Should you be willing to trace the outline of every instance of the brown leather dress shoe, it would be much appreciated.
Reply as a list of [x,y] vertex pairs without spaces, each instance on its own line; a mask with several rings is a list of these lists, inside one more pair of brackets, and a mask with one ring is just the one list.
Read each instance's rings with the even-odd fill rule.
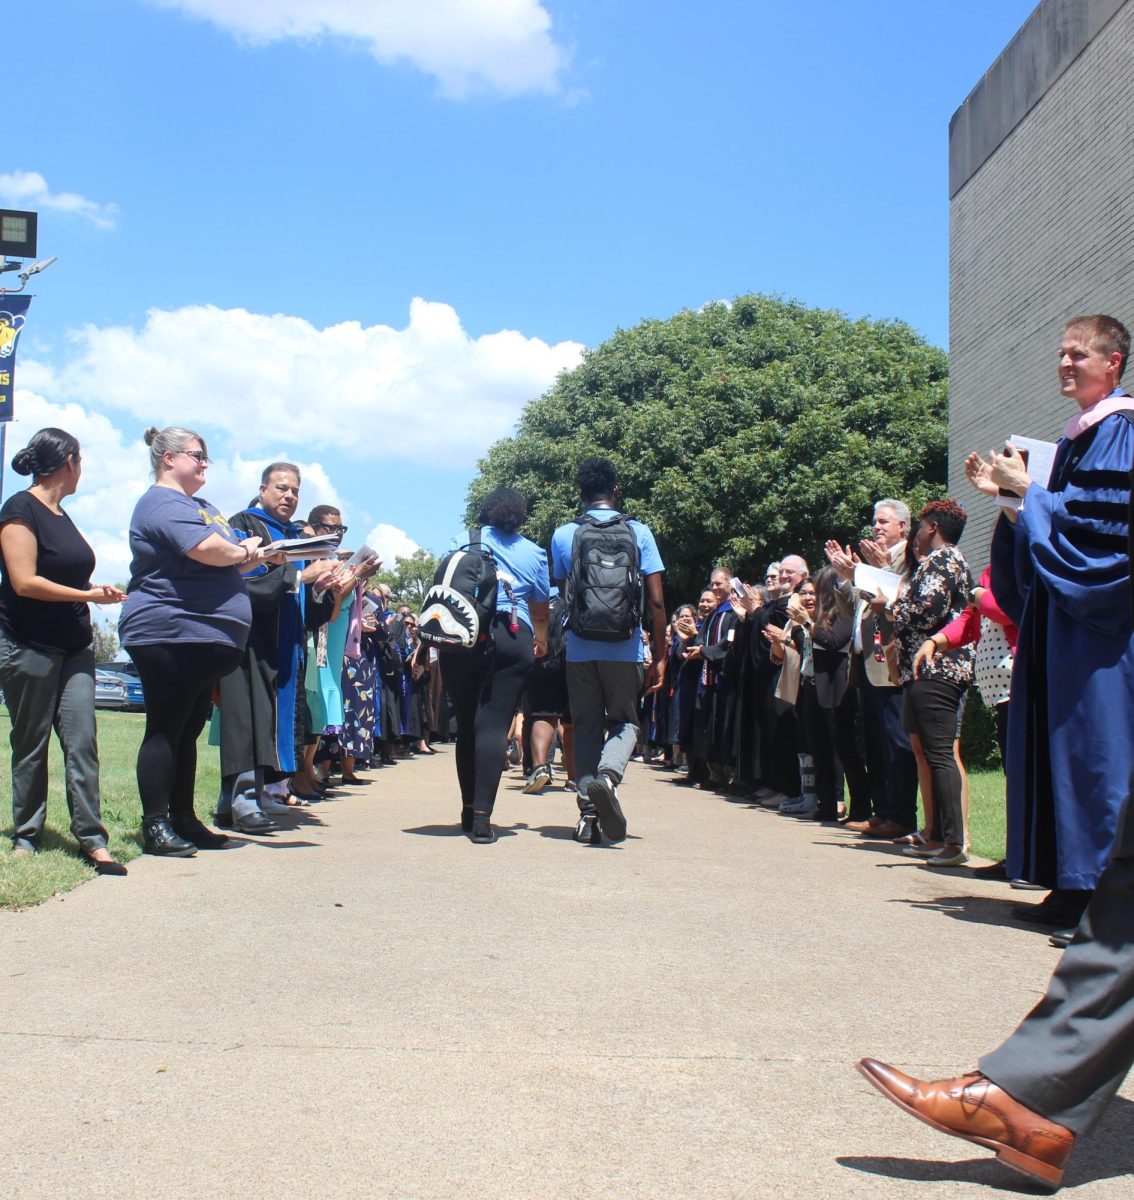
[[1075,1134],[1023,1106],[978,1071],[952,1080],[929,1082],[910,1077],[880,1061],[864,1058],[857,1068],[886,1098],[935,1129],[996,1151],[999,1162],[1054,1189],[1062,1183],[1064,1165],[1074,1146]]
[[861,831],[860,836],[873,839],[892,839],[905,836],[912,831],[892,820],[887,820],[878,823],[865,830]]
[[849,820],[844,823],[844,828],[861,833],[872,830],[882,823],[880,818],[873,816],[864,820]]

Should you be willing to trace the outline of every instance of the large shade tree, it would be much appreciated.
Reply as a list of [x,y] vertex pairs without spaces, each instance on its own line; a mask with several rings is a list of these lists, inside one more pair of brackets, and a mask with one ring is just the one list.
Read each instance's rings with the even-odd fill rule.
[[621,478],[624,509],[653,527],[667,566],[667,592],[673,599],[690,597],[715,562],[725,562],[747,578],[759,577],[767,560],[794,550],[818,565],[825,539],[858,537],[869,522],[872,500],[888,495],[905,499],[914,511],[928,499],[943,495],[947,473],[947,356],[902,322],[860,320],[763,295],[747,295],[618,332],[524,409],[515,435],[491,446],[468,493],[468,518],[473,518],[486,492],[500,484],[518,488],[529,500],[528,536],[546,546],[555,526],[578,512],[574,473],[579,460],[598,453],[614,460]]

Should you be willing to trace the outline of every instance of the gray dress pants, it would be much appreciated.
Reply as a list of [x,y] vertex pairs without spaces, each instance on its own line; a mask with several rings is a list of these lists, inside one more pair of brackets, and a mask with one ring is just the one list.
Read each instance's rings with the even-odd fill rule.
[[1080,1135],[1093,1127],[1134,1063],[1134,814],[1128,792],[1111,860],[1101,877],[1072,943],[1065,949],[1044,997],[1003,1045],[979,1061],[979,1068],[986,1076],[1027,1107]]
[[12,723],[10,734],[14,836],[14,847],[37,850],[45,829],[48,791],[48,746],[53,726],[63,750],[66,799],[71,818],[71,829],[82,850],[89,852],[107,845],[107,835],[100,816],[99,767],[94,696],[94,657],[90,647],[70,654],[52,653],[20,643],[0,633],[0,681]]

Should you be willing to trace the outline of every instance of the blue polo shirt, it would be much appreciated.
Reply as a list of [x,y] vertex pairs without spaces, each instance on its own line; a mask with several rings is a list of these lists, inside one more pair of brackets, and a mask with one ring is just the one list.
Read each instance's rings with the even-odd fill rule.
[[[605,661],[644,662],[645,654],[640,634],[634,634],[623,641],[607,642],[581,638],[568,629],[566,639],[566,658],[568,662]],[[570,573],[572,551],[575,534],[579,527],[575,522],[558,526],[553,536],[551,545],[552,577],[559,581],[565,581]],[[639,549],[640,569],[643,576],[664,572],[664,566],[651,529],[641,522],[630,520],[629,525],[635,535]],[[601,521],[607,521],[618,515],[617,510],[606,508],[587,509],[587,515]]]

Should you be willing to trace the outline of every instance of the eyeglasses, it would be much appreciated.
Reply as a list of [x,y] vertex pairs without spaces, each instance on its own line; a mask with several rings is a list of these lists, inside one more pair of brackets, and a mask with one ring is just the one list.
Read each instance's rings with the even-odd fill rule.
[[313,528],[320,529],[333,533],[344,535],[349,527],[343,524],[336,525],[323,522],[319,522],[313,525]]
[[207,455],[204,451],[198,450],[194,451],[186,450],[182,450],[177,452],[193,458],[202,466],[206,466],[210,464],[212,460]]

